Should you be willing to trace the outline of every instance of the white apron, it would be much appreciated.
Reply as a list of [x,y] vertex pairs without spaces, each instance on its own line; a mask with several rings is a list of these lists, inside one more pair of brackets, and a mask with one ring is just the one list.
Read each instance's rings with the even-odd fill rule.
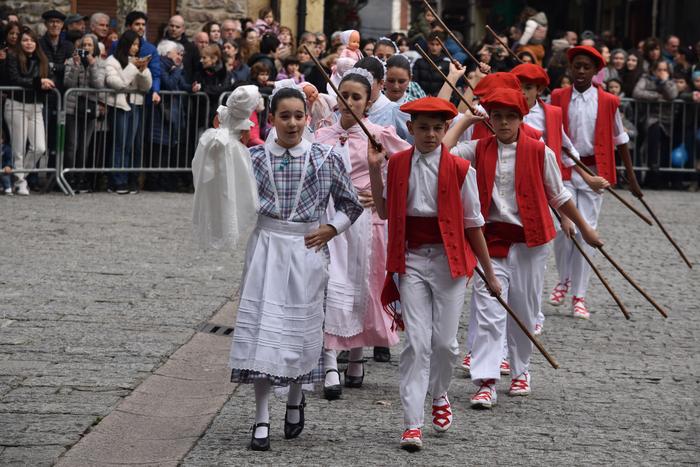
[[[294,378],[307,374],[317,367],[323,344],[324,294],[328,279],[328,265],[323,250],[306,249],[303,236],[318,228],[319,222],[295,222],[259,216],[256,228],[252,234],[247,247],[244,276],[229,362],[230,368],[251,370],[275,376]],[[300,199],[309,159],[309,152],[305,156],[304,167],[290,218],[294,215]],[[270,160],[266,158],[268,171],[274,188],[274,179]],[[277,208],[280,213],[279,197],[275,189]]]

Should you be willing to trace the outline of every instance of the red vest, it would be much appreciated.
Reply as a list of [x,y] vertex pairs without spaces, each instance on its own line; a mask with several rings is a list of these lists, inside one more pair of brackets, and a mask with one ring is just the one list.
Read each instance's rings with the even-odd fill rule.
[[[523,131],[519,132],[516,150],[515,175],[515,187],[516,199],[524,232],[525,242],[529,248],[545,244],[553,239],[556,234],[550,212],[544,186],[543,176],[545,152],[545,144],[527,136]],[[482,214],[487,219],[491,202],[498,158],[498,142],[495,136],[478,140],[476,151],[476,163],[477,177]]]
[[[596,87],[598,96],[598,108],[594,136],[594,155],[598,174],[614,186],[616,179],[615,148],[613,138],[613,129],[615,116],[620,102],[618,97],[604,91],[600,87]],[[569,125],[568,112],[574,86],[562,89],[555,89],[552,93],[551,103],[561,108],[564,128],[569,135]],[[564,169],[562,177],[566,180],[571,179],[571,169]],[[590,154],[581,154],[582,158]]]
[[539,103],[543,108],[545,116],[546,142],[547,146],[554,151],[560,171],[563,175],[563,166],[561,157],[563,140],[562,139],[561,130],[563,122],[562,117],[562,108],[547,104],[540,100]]

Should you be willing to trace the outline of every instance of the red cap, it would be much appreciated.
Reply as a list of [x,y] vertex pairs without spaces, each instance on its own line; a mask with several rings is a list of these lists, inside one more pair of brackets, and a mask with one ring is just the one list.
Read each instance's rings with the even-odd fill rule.
[[509,89],[498,89],[481,98],[480,104],[489,112],[494,108],[505,107],[514,109],[522,116],[526,115],[529,111],[526,99],[525,99],[521,90]]
[[474,95],[478,97],[482,97],[495,90],[505,88],[515,89],[519,91],[522,89],[519,80],[513,74],[506,72],[496,72],[488,75],[481,79],[474,89]]
[[602,69],[606,64],[605,60],[599,52],[594,47],[590,46],[576,46],[567,50],[567,56],[571,64],[575,56],[583,54],[588,56],[592,58],[597,65],[598,70]]
[[430,96],[428,97],[420,98],[404,104],[400,108],[400,110],[411,115],[424,113],[433,114],[443,114],[447,116],[447,119],[453,119],[458,113],[457,109],[452,103],[440,98]]
[[524,63],[518,65],[511,70],[511,73],[515,75],[521,82],[533,83],[537,85],[546,87],[550,84],[550,80],[547,73],[541,66],[530,63]]

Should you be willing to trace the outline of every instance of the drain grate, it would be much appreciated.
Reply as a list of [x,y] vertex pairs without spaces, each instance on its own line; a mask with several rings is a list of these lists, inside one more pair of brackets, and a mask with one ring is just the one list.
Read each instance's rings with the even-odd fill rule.
[[213,323],[204,323],[198,327],[197,331],[205,333],[213,334],[217,335],[228,336],[232,334],[235,328]]

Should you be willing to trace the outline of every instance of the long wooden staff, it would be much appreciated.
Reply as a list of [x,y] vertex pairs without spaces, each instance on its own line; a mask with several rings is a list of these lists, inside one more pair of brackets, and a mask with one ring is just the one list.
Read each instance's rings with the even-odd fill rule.
[[323,77],[325,81],[329,84],[338,97],[366,135],[370,143],[378,150],[382,149],[381,145],[369,131],[360,118],[354,112],[344,97],[340,93],[338,89],[327,74],[315,56],[311,52],[306,45],[302,45],[313,61],[316,67]]
[[602,247],[596,247],[606,258],[620,273],[639,293],[643,295],[646,300],[655,307],[664,318],[667,318],[667,312],[650,296],[646,292],[625,272],[623,268],[616,263]]
[[680,247],[673,239],[655,214],[651,208],[641,196],[637,199],[642,203],[666,237],[679,254],[684,261],[688,267],[692,269],[692,264],[686,256]]
[[[618,193],[611,187],[609,186],[604,189],[612,195],[641,219],[649,225],[653,225],[652,221],[628,202]],[[584,164],[566,148],[563,148],[564,152],[566,152],[568,157],[580,168],[590,175],[595,176],[594,172]]]
[[[433,67],[433,68],[444,80],[452,89],[453,91],[467,107],[471,113],[475,115],[479,115],[476,110],[473,106],[463,94],[450,82],[442,71],[438,66],[427,54],[419,45],[415,45],[417,50],[424,60]],[[484,120],[483,122],[491,131],[495,133],[492,126],[488,121]]]
[[497,33],[488,25],[484,26],[488,32],[491,33],[499,44],[506,49],[506,50],[514,59],[518,61],[518,63],[524,63],[522,59],[516,55],[514,51],[505,43],[501,40]]
[[[537,337],[533,335],[525,325],[500,295],[494,295],[498,301],[506,310],[511,317],[540,352],[554,369],[558,369],[559,365],[554,359],[546,350]],[[489,286],[484,273],[477,265],[475,270],[485,284],[489,292],[493,293]]]
[[440,17],[431,6],[427,0],[423,0],[426,7],[436,19],[440,25],[445,31],[468,56],[478,65],[480,62],[464,45],[446,25]]
[[[626,308],[600,271],[595,265],[592,260],[579,243],[574,236],[569,238],[573,243],[575,247],[590,266],[596,275],[617,304],[626,319],[630,320],[630,313]],[[561,225],[561,217],[557,211],[551,208],[550,208],[560,223]]]

